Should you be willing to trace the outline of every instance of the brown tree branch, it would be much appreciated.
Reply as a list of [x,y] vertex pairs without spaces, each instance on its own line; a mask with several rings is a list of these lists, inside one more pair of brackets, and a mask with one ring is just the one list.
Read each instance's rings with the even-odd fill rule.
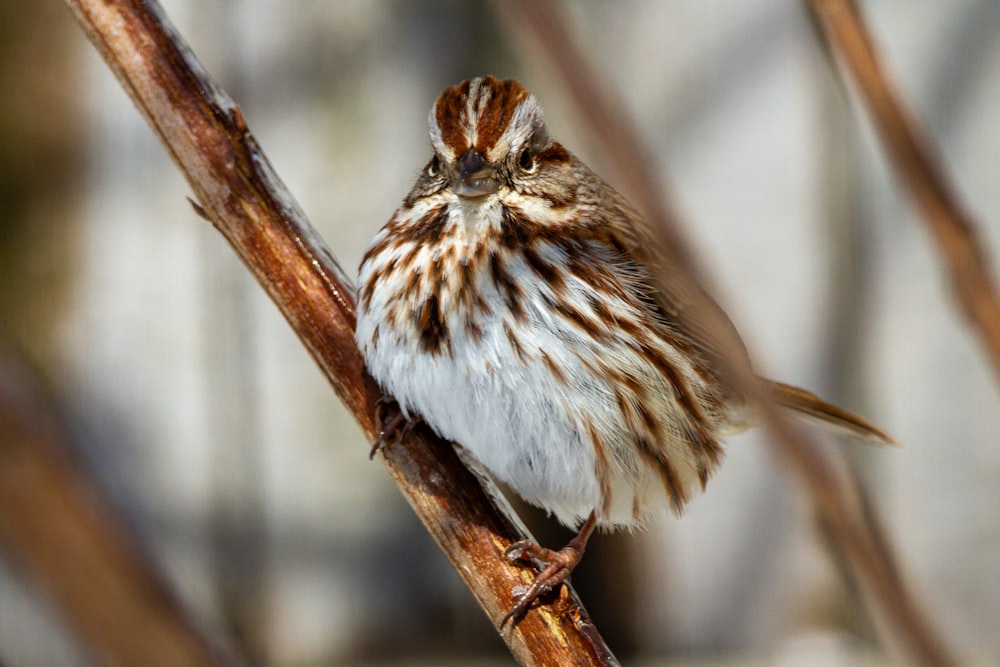
[[[185,176],[196,195],[198,209],[223,234],[281,310],[369,439],[374,439],[373,411],[380,391],[367,376],[352,337],[355,319],[353,286],[275,174],[249,132],[241,112],[208,76],[153,0],[67,0],[80,23]],[[509,512],[493,503],[501,497],[495,487],[463,466],[452,446],[419,428],[404,441],[381,450],[391,476],[496,626],[511,605],[513,588],[530,583],[532,574],[507,562],[502,551],[526,533]],[[532,611],[503,637],[517,660],[526,665],[608,665],[616,662],[571,590],[554,602]]]
[[12,356],[0,350],[0,545],[53,597],[102,663],[123,665],[176,666],[243,665],[246,661],[224,647],[213,645],[197,622],[187,614],[161,575],[137,545],[123,517],[96,486],[86,468],[73,456],[77,450],[52,405],[35,385],[33,378]]
[[1000,379],[1000,299],[989,265],[988,254],[979,241],[975,223],[962,206],[931,147],[931,143],[903,103],[885,72],[864,19],[854,0],[808,0],[807,5],[820,29],[828,54],[843,64],[861,91],[884,147],[891,159],[899,179],[908,190],[937,244],[938,250],[950,274],[954,297],[992,363],[996,376]]
[[[955,662],[945,644],[908,587],[876,518],[867,511],[856,482],[774,408],[739,351],[739,343],[726,329],[728,324],[718,321],[719,337],[729,348],[729,374],[733,381],[760,406],[764,423],[773,436],[769,442],[804,485],[824,532],[861,592],[874,617],[887,620],[886,642],[900,645],[915,663],[926,665],[947,665]],[[637,131],[620,111],[566,28],[556,3],[527,0],[507,0],[494,3],[500,14],[511,14],[509,25],[528,28],[538,48],[556,69],[581,115],[585,128],[647,218],[652,232],[660,239],[658,250],[672,270],[660,277],[660,284],[675,290],[679,281],[683,294],[702,295],[697,286],[706,273],[702,271],[681,231],[681,225],[667,203],[669,199]],[[695,317],[711,315],[712,305],[704,302]]]

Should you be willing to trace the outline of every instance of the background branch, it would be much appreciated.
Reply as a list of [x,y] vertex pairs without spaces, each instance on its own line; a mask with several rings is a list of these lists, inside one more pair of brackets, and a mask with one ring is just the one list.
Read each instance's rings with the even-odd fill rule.
[[36,383],[30,372],[8,351],[0,349],[0,544],[57,601],[63,612],[102,663],[123,665],[176,666],[242,665],[246,662],[227,647],[211,642],[206,629],[187,613],[167,582],[136,543],[124,517],[98,489],[86,467],[73,455],[80,450],[63,426],[61,416]]
[[[373,408],[380,391],[363,372],[363,363],[353,342],[354,304],[353,286],[273,171],[248,130],[241,112],[206,74],[154,1],[68,0],[75,15],[187,179],[197,198],[197,208],[226,238],[278,306],[371,441],[374,437]],[[530,582],[532,574],[505,561],[503,548],[526,534],[502,501],[492,484],[465,469],[451,445],[420,428],[404,442],[382,449],[389,473],[496,626],[512,602],[512,589]],[[515,657],[525,665],[608,665],[616,662],[571,590],[555,603],[532,611],[512,630],[503,635]]]
[[961,204],[931,148],[931,144],[899,97],[885,72],[864,19],[854,0],[808,0],[807,5],[820,30],[828,55],[845,66],[842,81],[850,74],[859,88],[883,145],[891,160],[898,177],[913,199],[937,245],[941,258],[950,274],[953,295],[992,363],[995,376],[1000,380],[1000,302],[989,267],[988,254],[979,241],[975,223]]
[[[874,515],[867,508],[855,480],[774,409],[762,391],[749,366],[741,362],[737,341],[726,333],[726,322],[717,322],[720,338],[728,339],[730,374],[736,383],[761,406],[764,423],[773,436],[768,441],[804,485],[823,529],[839,560],[847,565],[846,574],[853,579],[874,616],[887,621],[885,638],[888,644],[901,646],[915,662],[926,665],[954,664],[950,651],[903,578],[884,533]],[[621,179],[637,205],[646,214],[652,232],[659,238],[661,251],[672,271],[660,281],[693,285],[704,284],[704,276],[668,203],[665,186],[655,176],[658,171],[646,154],[641,137],[624,116],[572,38],[554,3],[540,3],[529,0],[511,0],[493,5],[502,13],[511,13],[510,25],[527,26],[539,51],[544,54],[560,76],[581,117],[588,134]],[[711,314],[712,308],[707,302],[694,317]],[[702,290],[695,288],[681,292],[700,295]]]

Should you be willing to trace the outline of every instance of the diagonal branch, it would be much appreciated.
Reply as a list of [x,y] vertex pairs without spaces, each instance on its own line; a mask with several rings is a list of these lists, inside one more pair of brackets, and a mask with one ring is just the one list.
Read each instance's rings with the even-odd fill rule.
[[[728,374],[735,384],[760,406],[764,424],[772,434],[770,443],[803,484],[832,545],[876,618],[888,620],[887,644],[893,640],[904,648],[916,663],[926,665],[954,664],[954,659],[903,578],[879,523],[867,510],[856,482],[798,431],[772,405],[739,350],[740,343],[721,320],[716,322],[723,343],[728,342],[729,357],[718,361],[729,364]],[[712,306],[697,285],[706,275],[697,263],[681,231],[681,225],[667,203],[667,198],[637,131],[619,111],[567,29],[555,3],[509,0],[495,3],[498,11],[512,15],[511,25],[527,26],[540,51],[547,57],[573,99],[590,136],[619,175],[648,219],[650,230],[659,240],[658,250],[673,270],[659,278],[665,289],[678,289],[674,283],[680,281],[683,291],[703,300],[702,314],[711,316]]]
[[[153,0],[67,0],[82,27],[107,62],[189,182],[197,199],[196,209],[224,235],[280,309],[370,440],[374,439],[373,411],[380,392],[366,373],[352,338],[355,320],[353,286],[275,174],[250,133],[240,110],[211,80]],[[419,428],[403,442],[382,449],[384,461],[392,477],[496,627],[512,602],[512,589],[531,583],[531,574],[507,562],[502,551],[526,534],[492,484],[464,467],[452,446]],[[532,611],[503,637],[515,657],[524,665],[608,665],[616,662],[570,588],[554,603]]]
[[979,241],[975,223],[962,206],[931,148],[931,144],[901,100],[884,71],[865,21],[854,0],[809,0],[807,4],[819,28],[829,55],[837,57],[847,70],[843,77],[851,75],[866,101],[879,135],[900,179],[911,195],[936,243],[943,262],[950,273],[953,294],[993,365],[994,372],[1000,379],[1000,301],[994,279],[990,272],[988,254]]

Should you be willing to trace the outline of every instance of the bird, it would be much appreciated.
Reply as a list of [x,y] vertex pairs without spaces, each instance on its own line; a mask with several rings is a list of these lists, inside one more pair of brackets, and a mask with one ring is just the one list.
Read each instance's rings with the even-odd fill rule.
[[[594,529],[638,528],[668,506],[678,514],[723,460],[723,439],[754,424],[760,409],[726,374],[722,344],[693,307],[698,296],[657,279],[644,219],[628,201],[549,134],[540,103],[519,81],[482,76],[448,87],[437,98],[428,117],[431,154],[402,203],[370,243],[359,266],[356,341],[369,373],[399,406],[398,417],[383,433],[420,418],[438,434],[471,452],[494,476],[527,501],[549,512],[577,533],[562,549],[552,550],[525,539],[509,546],[504,554],[514,562],[542,564],[531,586],[516,598],[502,623],[520,618],[542,596],[561,584],[578,564]],[[892,437],[865,419],[792,385],[761,379],[773,402],[839,432],[876,444],[894,444]],[[718,320],[737,338],[733,326],[715,302],[702,295]]]

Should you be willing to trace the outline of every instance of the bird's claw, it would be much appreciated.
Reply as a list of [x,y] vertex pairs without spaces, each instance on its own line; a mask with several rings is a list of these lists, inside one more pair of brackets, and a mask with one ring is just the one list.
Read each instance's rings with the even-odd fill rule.
[[419,416],[407,417],[397,405],[398,412],[386,422],[384,418],[385,406],[396,401],[388,396],[382,396],[375,402],[375,409],[374,420],[379,429],[379,432],[369,454],[370,460],[388,444],[398,442],[403,438],[422,420]]
[[503,554],[510,561],[529,564],[535,561],[540,562],[543,566],[529,586],[517,587],[514,593],[517,597],[514,604],[502,619],[500,625],[502,631],[508,623],[516,623],[531,607],[539,599],[560,586],[569,576],[582,557],[582,551],[571,544],[558,551],[554,551],[540,546],[530,540],[521,540],[510,545]]

